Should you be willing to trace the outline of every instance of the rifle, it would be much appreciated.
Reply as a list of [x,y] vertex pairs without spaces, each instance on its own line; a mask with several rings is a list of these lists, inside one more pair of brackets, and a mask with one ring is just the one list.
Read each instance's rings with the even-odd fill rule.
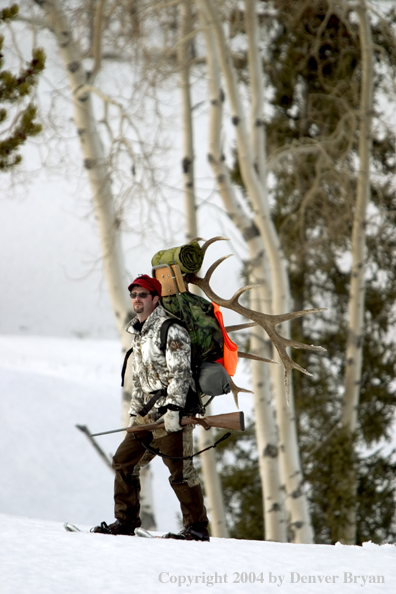
[[[241,410],[240,412],[229,413],[204,417],[182,417],[179,425],[184,426],[198,424],[208,430],[212,427],[243,431],[245,431],[244,414]],[[139,425],[95,434],[91,434],[92,437],[125,431],[129,433],[140,433],[154,430],[164,428],[164,422],[162,421],[152,423]]]

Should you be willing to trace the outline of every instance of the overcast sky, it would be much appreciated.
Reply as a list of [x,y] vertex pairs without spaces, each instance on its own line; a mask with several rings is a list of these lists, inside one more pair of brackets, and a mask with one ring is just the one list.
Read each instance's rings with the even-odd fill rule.
[[[98,237],[77,135],[72,119],[72,110],[66,77],[51,35],[38,39],[38,45],[44,45],[47,55],[46,69],[40,79],[38,96],[45,129],[44,134],[27,143],[23,150],[24,160],[17,174],[25,183],[18,182],[12,190],[5,175],[0,182],[0,276],[2,287],[0,294],[0,334],[17,334],[116,338],[116,329],[102,273]],[[151,273],[151,258],[158,250],[184,243],[181,162],[180,98],[177,77],[168,81],[166,92],[160,95],[161,108],[166,115],[163,121],[169,150],[162,154],[159,167],[168,204],[163,223],[165,242],[161,240],[161,231],[155,236],[145,232],[143,238],[136,233],[123,233],[123,243],[127,276],[132,280],[138,273]],[[239,234],[223,213],[207,158],[208,101],[206,81],[198,79],[194,86],[193,105],[200,105],[194,112],[196,190],[200,206],[198,210],[199,235],[207,239],[215,235],[226,235],[233,241],[211,246],[206,256],[203,270],[219,257],[231,253],[237,254],[221,266],[214,276],[213,285],[222,296],[230,296],[240,285],[240,259],[246,251],[239,239]],[[110,65],[98,82],[106,91],[106,85],[119,94],[128,87],[126,77],[133,73],[129,65]],[[19,45],[24,56],[29,57],[31,50],[31,38],[24,24],[19,24]],[[139,222],[139,230],[145,231],[145,221],[132,206],[126,216],[136,229],[136,217]],[[150,131],[150,113],[142,122],[140,133],[148,142]],[[227,142],[227,129],[224,136],[224,150],[229,157],[234,144],[233,133]],[[6,64],[9,68],[12,60],[18,65],[16,54],[7,52]],[[170,211],[175,227],[170,234],[167,217]],[[142,110],[150,110],[150,103],[143,96]],[[95,100],[99,119],[103,114],[103,106]],[[232,313],[225,316],[234,324],[235,317]],[[49,115],[49,105],[55,105],[56,109]],[[6,37],[6,48],[12,45]]]

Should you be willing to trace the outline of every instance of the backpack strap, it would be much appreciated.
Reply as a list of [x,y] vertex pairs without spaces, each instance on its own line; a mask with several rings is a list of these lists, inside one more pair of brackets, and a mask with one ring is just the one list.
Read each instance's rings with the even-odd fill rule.
[[[169,329],[172,325],[177,324],[186,329],[184,322],[177,318],[170,317],[165,319],[160,328],[160,343],[159,348],[165,356],[167,340],[167,336]],[[187,405],[186,411],[190,413],[203,413],[202,405],[196,392],[190,389],[187,395],[186,405]],[[152,394],[153,395],[138,414],[144,416],[151,410],[158,399],[166,394],[166,390],[160,390]],[[133,351],[133,346],[125,354],[121,375],[122,381],[121,385],[124,386],[124,379],[127,367],[128,360]],[[197,384],[196,379],[194,375],[194,382]]]
[[162,389],[155,392],[154,392],[152,396],[139,412],[137,413],[138,415],[143,417],[147,415],[149,411],[153,408],[155,404],[161,397],[166,396],[167,392],[166,389]]
[[169,328],[176,323],[186,329],[185,323],[177,318],[172,318],[170,317],[165,319],[161,326],[160,333],[160,349],[163,353],[165,355],[167,340],[167,336]]
[[[167,334],[170,326],[176,323],[184,327],[186,326],[182,321],[176,318],[167,318],[163,323],[160,330],[160,350],[165,354],[167,339]],[[124,387],[124,381],[128,360],[133,351],[133,347],[126,352],[123,363],[121,374],[121,386]]]
[[122,380],[121,385],[123,388],[124,384],[124,379],[126,371],[128,360],[133,351],[133,347],[126,352],[123,363],[121,374],[121,380]]

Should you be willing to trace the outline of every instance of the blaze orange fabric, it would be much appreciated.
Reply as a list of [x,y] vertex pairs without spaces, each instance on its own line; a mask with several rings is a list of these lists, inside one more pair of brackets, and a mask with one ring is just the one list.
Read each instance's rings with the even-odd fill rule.
[[221,363],[224,367],[230,376],[234,376],[237,368],[238,358],[238,354],[237,345],[231,340],[226,331],[224,326],[223,317],[219,307],[216,303],[212,302],[214,309],[214,313],[216,318],[220,325],[222,332],[224,340],[223,359],[219,359],[217,362]]

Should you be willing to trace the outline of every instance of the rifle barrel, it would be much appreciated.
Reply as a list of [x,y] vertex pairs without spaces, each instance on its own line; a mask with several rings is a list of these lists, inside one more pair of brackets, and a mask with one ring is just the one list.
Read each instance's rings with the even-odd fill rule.
[[[213,427],[245,431],[244,414],[241,410],[239,412],[229,413],[204,417],[182,417],[180,422],[182,426],[194,424],[202,424],[206,430]],[[164,428],[164,422],[155,422],[152,423],[123,428],[94,434],[90,434],[93,437],[126,431],[129,433],[138,433],[146,431],[152,431],[156,429]]]

